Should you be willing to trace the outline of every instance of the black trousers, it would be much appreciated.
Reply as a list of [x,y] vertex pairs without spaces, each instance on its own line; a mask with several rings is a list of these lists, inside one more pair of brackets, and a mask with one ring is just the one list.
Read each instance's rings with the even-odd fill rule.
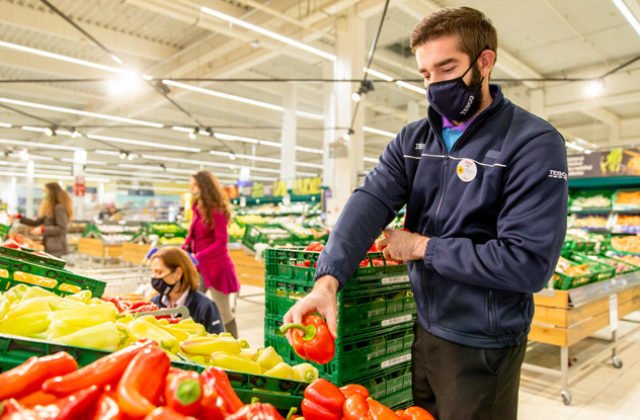
[[518,396],[521,369],[526,349],[526,341],[519,346],[496,349],[485,349],[462,346],[436,337],[424,330],[416,324],[414,328],[415,336],[412,348],[412,375],[414,404],[426,409],[440,420],[455,420],[488,419],[508,420],[517,418]]

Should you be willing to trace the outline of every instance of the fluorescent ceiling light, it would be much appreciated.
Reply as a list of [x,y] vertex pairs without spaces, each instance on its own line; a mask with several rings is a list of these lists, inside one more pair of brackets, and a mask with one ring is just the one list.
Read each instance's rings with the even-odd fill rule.
[[310,163],[304,162],[295,162],[295,164],[296,166],[313,168],[322,169],[324,166],[321,164]]
[[604,90],[604,81],[600,79],[593,80],[588,82],[583,91],[585,95],[590,98],[595,98],[601,96]]
[[384,80],[389,81],[393,81],[394,79],[393,77],[384,73],[363,67],[363,71],[366,73]]
[[[164,79],[161,83],[171,86],[188,90],[194,92],[242,103],[280,112],[284,112],[284,107],[266,102],[235,95],[229,94],[222,92],[197,86]],[[320,121],[324,119],[324,115],[303,111],[296,111],[296,115],[303,118]],[[189,132],[193,129],[187,129],[183,127],[175,126],[171,128],[177,131]]]
[[612,0],[614,4],[632,27],[640,36],[640,22],[638,19],[623,0]]
[[185,147],[181,146],[177,146],[156,142],[116,137],[91,134],[90,133],[87,137],[94,140],[100,140],[118,143],[133,145],[143,146],[162,149],[180,151],[190,152],[197,153],[202,150],[198,148]]
[[41,143],[29,141],[25,141],[9,139],[0,139],[0,144],[14,145],[19,146],[23,146],[33,148],[40,148],[56,150],[74,151],[80,149],[77,147],[66,146],[54,144]]
[[[85,163],[89,165],[93,165],[104,166],[108,164],[107,162],[101,161],[87,160]],[[70,163],[75,163],[73,159],[71,158],[64,158],[59,160]]]
[[193,128],[177,126],[172,126],[172,130],[178,131],[181,132],[189,133],[193,132]]
[[379,162],[377,158],[364,157],[363,159],[364,161],[365,162],[377,164]]
[[581,152],[585,150],[584,147],[583,147],[571,142],[566,142],[566,146],[579,152]]
[[64,113],[78,115],[93,118],[113,121],[156,128],[164,128],[163,124],[155,123],[153,122],[110,115],[84,111],[68,108],[48,105],[0,97],[0,103],[4,103],[14,105],[47,110]]
[[[39,179],[47,179],[70,180],[74,180],[74,177],[69,175],[64,175],[56,173],[37,173],[30,175],[25,172],[3,172],[2,176],[6,176],[25,177],[32,176]],[[109,182],[110,180],[109,178],[95,177],[85,177],[86,181],[93,182]]]
[[392,138],[393,138],[397,137],[395,133],[383,130],[370,127],[363,127],[363,131],[368,133],[375,134]]
[[332,61],[336,61],[336,55],[328,53],[319,49],[312,47],[309,45],[261,27],[223,13],[205,6],[201,6],[200,10],[204,13],[226,21],[233,24],[250,30],[295,47]]
[[163,178],[169,180],[188,181],[187,177],[183,177],[175,176],[168,174],[145,172],[138,172],[114,170],[99,168],[88,168],[86,172],[96,172],[100,174],[107,174],[120,175],[142,177],[153,179]]
[[324,154],[323,149],[309,148],[301,146],[296,146],[295,149],[297,151],[309,153],[318,154]]
[[240,141],[245,142],[251,144],[257,144],[261,142],[260,140],[252,138],[240,136],[229,134],[215,132],[213,137],[215,137],[222,140],[231,141]]
[[402,81],[396,81],[395,83],[400,86],[406,89],[408,89],[418,93],[422,95],[425,95],[425,89],[424,87],[420,88],[412,84]]
[[124,69],[110,66],[75,58],[42,50],[4,41],[0,41],[0,47],[11,49],[31,54],[79,65],[109,72],[120,74],[124,74],[131,73],[131,71]]
[[0,128],[11,128],[12,126],[12,124],[0,122]]
[[115,156],[119,157],[120,153],[119,151],[103,150],[95,150],[94,154],[95,153],[99,155]]
[[[144,159],[180,163],[198,166],[221,167],[229,169],[236,169],[240,167],[240,165],[206,161],[179,158],[175,158],[163,156],[142,154],[144,155],[140,156]],[[250,171],[257,172],[263,172],[267,173],[280,174],[281,171],[277,169],[252,167]],[[308,176],[314,176],[317,174],[302,172],[296,172],[297,175]],[[166,169],[170,171],[171,167]],[[195,173],[195,170],[191,172]]]
[[[280,163],[281,161],[280,159],[270,158],[265,157],[248,155],[244,154],[235,154],[236,157],[241,159],[266,162],[271,163]],[[209,153],[212,155],[228,157],[230,153],[226,152],[210,151]]]

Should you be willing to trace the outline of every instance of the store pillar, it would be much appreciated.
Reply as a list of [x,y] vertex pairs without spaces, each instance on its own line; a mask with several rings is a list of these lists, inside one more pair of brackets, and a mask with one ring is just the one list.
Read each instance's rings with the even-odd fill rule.
[[[364,135],[363,131],[366,96],[362,98],[356,118],[353,118],[356,104],[351,97],[352,93],[358,89],[358,84],[342,83],[333,83],[334,109],[324,111],[333,111],[336,130],[334,138],[329,139],[329,158],[334,165],[325,164],[325,168],[332,171],[330,184],[331,196],[327,200],[327,206],[328,224],[333,225],[353,190],[357,187],[358,174],[364,172]],[[357,17],[355,8],[351,8],[345,15],[339,16],[336,25],[336,52],[337,58],[333,70],[333,78],[338,79],[362,79],[364,74],[363,69],[365,65],[365,49],[364,40],[365,26],[362,18]],[[349,133],[350,127],[354,132]]]
[[297,91],[296,86],[292,83],[287,83],[285,88],[283,104],[284,110],[282,121],[281,140],[282,145],[281,152],[281,156],[280,179],[286,181],[288,188],[291,188],[295,175],[296,150],[295,149],[297,141],[296,137],[297,129],[296,111],[297,109]]
[[74,178],[73,193],[73,199],[74,215],[77,220],[84,220],[84,198],[86,193],[85,172],[85,167],[87,159],[87,152],[83,149],[79,149],[74,152],[73,165],[73,174]]
[[35,164],[33,160],[28,160],[26,165],[27,169],[26,186],[26,215],[29,217],[35,217],[34,208],[34,184]]

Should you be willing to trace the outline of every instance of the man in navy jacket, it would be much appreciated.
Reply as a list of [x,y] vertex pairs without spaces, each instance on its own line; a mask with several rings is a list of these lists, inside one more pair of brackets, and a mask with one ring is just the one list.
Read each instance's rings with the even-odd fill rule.
[[325,316],[335,336],[336,326],[336,292],[352,275],[371,244],[405,204],[405,231],[384,231],[385,256],[408,262],[409,275],[418,309],[412,355],[414,403],[429,410],[440,419],[516,419],[521,366],[533,312],[533,293],[542,289],[554,271],[565,234],[567,203],[567,165],[564,139],[550,124],[506,100],[499,87],[488,82],[497,54],[497,34],[492,24],[480,11],[464,8],[442,9],[423,19],[413,31],[410,42],[426,85],[430,105],[427,118],[406,125],[384,151],[376,168],[350,197],[319,260],[314,290],[286,314],[284,322],[297,321],[307,312],[318,310]]

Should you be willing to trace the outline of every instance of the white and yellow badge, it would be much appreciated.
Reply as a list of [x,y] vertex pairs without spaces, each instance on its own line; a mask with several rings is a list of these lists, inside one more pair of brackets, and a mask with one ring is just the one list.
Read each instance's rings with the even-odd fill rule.
[[458,164],[456,170],[458,178],[464,182],[469,182],[475,179],[477,175],[477,168],[476,164],[473,160],[469,159],[462,159]]

